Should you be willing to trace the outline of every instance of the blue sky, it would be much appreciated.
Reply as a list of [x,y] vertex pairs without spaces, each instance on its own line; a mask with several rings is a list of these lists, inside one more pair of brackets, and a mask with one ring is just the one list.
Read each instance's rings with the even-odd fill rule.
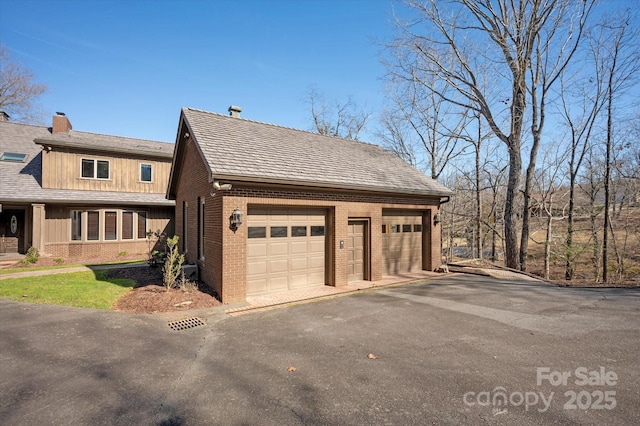
[[303,99],[312,85],[329,100],[346,100],[348,95],[373,110],[380,108],[383,70],[379,60],[380,48],[374,41],[390,38],[391,0],[257,1],[142,1],[62,1],[1,0],[0,5],[0,40],[9,50],[14,60],[18,60],[35,73],[37,81],[48,85],[48,91],[40,100],[48,125],[53,112],[64,111],[76,130],[174,142],[181,107],[193,107],[226,114],[230,104],[242,106],[244,118],[309,130],[311,125],[309,109]]

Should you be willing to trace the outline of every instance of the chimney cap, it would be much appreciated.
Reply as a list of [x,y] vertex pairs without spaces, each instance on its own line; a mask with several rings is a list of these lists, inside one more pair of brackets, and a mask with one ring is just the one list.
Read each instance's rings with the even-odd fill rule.
[[242,112],[242,108],[238,106],[232,105],[228,108],[228,112],[229,112],[231,116],[235,117],[239,117],[241,112]]
[[56,112],[56,115],[62,116],[66,116],[67,115],[63,112]]

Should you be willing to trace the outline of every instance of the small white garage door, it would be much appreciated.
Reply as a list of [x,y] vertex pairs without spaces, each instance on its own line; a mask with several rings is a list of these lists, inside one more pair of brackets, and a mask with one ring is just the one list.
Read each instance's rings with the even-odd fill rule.
[[324,211],[295,209],[249,209],[247,220],[248,233],[247,254],[247,294],[252,295],[325,285],[325,228],[326,216]]
[[391,275],[422,270],[422,240],[423,236],[422,221],[422,212],[413,213],[408,212],[406,213],[399,213],[383,214],[382,223],[383,257],[383,270],[385,275]]

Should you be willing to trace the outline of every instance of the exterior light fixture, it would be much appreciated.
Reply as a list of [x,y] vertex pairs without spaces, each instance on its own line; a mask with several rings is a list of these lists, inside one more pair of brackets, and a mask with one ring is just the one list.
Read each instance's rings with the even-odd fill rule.
[[441,221],[441,217],[439,212],[435,214],[433,220],[434,225],[437,226]]
[[239,209],[235,209],[232,213],[229,219],[230,221],[230,228],[235,232],[238,228],[243,222],[243,213]]

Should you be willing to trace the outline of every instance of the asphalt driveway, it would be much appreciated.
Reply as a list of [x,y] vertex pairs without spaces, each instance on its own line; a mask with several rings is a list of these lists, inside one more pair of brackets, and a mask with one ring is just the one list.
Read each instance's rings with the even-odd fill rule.
[[218,310],[196,314],[208,324],[183,331],[170,330],[165,316],[123,314],[83,309],[0,301],[0,424],[146,424],[170,425],[193,424],[552,424],[640,424],[640,291],[631,289],[574,289],[456,274],[420,284],[368,291],[345,297],[231,317]]

